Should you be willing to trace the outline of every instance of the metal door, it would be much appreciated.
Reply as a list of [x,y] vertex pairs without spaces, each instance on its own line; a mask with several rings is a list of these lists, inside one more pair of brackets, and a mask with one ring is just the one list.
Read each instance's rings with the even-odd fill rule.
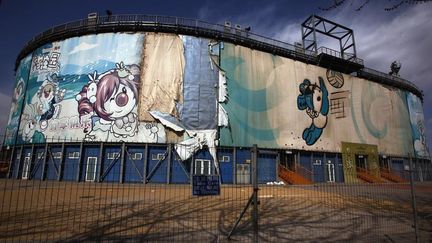
[[334,165],[331,160],[328,160],[326,165],[327,167],[327,182],[335,182],[335,170]]
[[237,184],[250,184],[250,164],[237,164],[236,167],[236,180]]
[[30,170],[30,157],[25,157],[24,160],[22,175],[22,179],[28,179]]

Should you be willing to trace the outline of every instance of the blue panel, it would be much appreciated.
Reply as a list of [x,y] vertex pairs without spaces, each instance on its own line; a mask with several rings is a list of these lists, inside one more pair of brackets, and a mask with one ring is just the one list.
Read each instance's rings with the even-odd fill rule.
[[61,158],[55,158],[55,154],[58,152],[61,152],[61,147],[52,147],[51,145],[50,150],[48,153],[48,157],[46,167],[46,174],[45,178],[48,180],[57,180],[58,178],[58,173],[60,173],[60,164]]
[[[121,163],[121,147],[119,146],[111,146],[109,147],[105,147],[104,150],[102,169],[100,176],[101,176],[100,180],[104,182],[120,182],[120,177],[121,171],[120,173]],[[115,157],[113,158],[108,156],[110,155]]]
[[125,157],[124,180],[126,182],[137,183],[141,183],[143,182],[144,164],[144,158],[145,148],[143,147],[128,147],[127,149],[128,153],[125,153],[126,159]]
[[[324,154],[320,153],[313,153],[313,159],[312,157],[313,166],[314,182],[324,182],[326,181],[326,177],[324,173],[325,172],[325,168],[324,164],[325,164],[324,158]],[[321,163],[317,164],[316,160],[321,160]]]
[[21,162],[20,160],[21,154],[24,150],[21,151],[21,148],[17,149],[16,149],[14,153],[12,172],[12,178],[21,178],[20,174]]
[[184,87],[184,91],[183,95],[184,103],[181,118],[184,125],[187,129],[215,129],[217,125],[216,112],[216,91],[215,87],[218,82],[218,68],[211,66],[211,61],[208,50],[209,41],[206,39],[188,36],[184,36],[183,39],[185,50],[185,62]]
[[189,183],[189,179],[187,175],[191,174],[190,173],[190,169],[191,159],[184,161],[178,160],[176,155],[175,157],[175,152],[173,152],[172,157],[173,159],[171,165],[171,183],[182,183],[186,184]]
[[42,180],[43,178],[42,173],[44,161],[44,156],[45,148],[43,147],[36,147],[34,148],[33,165],[31,171],[31,178],[34,179],[38,179]]
[[[167,163],[168,159],[167,152],[166,154],[167,148],[164,146],[157,146],[153,147],[149,147],[148,161],[147,166],[147,180],[151,183],[166,183],[167,181]],[[158,163],[160,161],[156,158],[158,154],[162,154],[166,157]]]
[[[79,147],[77,146],[66,146],[65,149],[64,159],[63,172],[62,180],[70,181],[74,181],[76,180],[77,172],[79,164]],[[77,157],[76,155],[78,155],[78,159]]]
[[344,182],[344,176],[343,167],[343,163],[341,154],[337,154],[339,155],[336,155],[337,166],[337,170],[336,177],[337,182]]
[[236,154],[236,163],[238,164],[242,164],[247,163],[246,160],[250,160],[247,162],[250,162],[251,157],[251,153],[249,148],[247,149],[237,149]]
[[[232,149],[219,149],[217,153],[219,159],[219,163],[221,178],[221,183],[224,184],[232,184],[233,182],[233,154]],[[229,161],[221,161],[224,155],[228,160]]]
[[257,160],[258,174],[258,183],[274,182],[276,179],[277,175],[276,174],[276,155],[274,154],[259,154],[258,161]]
[[300,154],[300,165],[310,171],[312,171],[311,164],[311,153],[303,151],[301,151]]
[[[81,175],[80,179],[81,181],[85,181],[86,180],[87,162],[89,157],[94,157],[98,158],[96,163],[100,163],[99,154],[99,146],[85,146],[83,149],[83,158],[81,170]],[[97,167],[99,166],[96,166],[96,173],[98,173]]]
[[407,174],[405,173],[404,172],[404,160],[402,159],[392,159],[391,162],[391,170],[392,172],[397,174],[404,178],[404,174]]

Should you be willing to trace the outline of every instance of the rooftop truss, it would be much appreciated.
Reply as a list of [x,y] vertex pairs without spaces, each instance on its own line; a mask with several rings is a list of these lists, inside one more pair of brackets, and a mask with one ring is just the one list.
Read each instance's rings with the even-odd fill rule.
[[302,40],[304,49],[314,52],[318,54],[317,40],[316,38],[317,33],[339,40],[340,48],[341,58],[347,60],[356,58],[356,50],[353,30],[339,24],[316,15],[310,15],[302,24]]

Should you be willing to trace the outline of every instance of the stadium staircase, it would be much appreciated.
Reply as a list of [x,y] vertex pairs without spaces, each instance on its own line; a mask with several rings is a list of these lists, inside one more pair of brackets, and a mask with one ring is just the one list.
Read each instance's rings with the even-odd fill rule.
[[313,174],[311,173],[304,168],[300,166],[297,166],[297,171],[293,171],[280,164],[279,165],[279,177],[284,181],[289,184],[293,185],[300,185],[313,184],[312,180],[308,178],[312,178],[313,177],[306,178],[307,174],[306,176],[302,175],[301,176],[301,171],[304,171],[306,173],[310,173],[311,176]]
[[399,175],[390,171],[388,168],[381,168],[380,171],[380,175],[385,179],[391,182],[400,183],[408,182],[407,180],[403,178]]
[[384,181],[382,179],[371,174],[365,169],[358,167],[357,168],[357,178],[358,178],[366,182],[371,183],[383,183]]

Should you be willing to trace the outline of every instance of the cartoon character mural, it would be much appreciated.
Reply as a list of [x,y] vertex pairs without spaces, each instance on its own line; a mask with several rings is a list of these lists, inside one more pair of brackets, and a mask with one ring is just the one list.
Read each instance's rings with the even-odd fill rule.
[[39,120],[40,122],[39,108],[37,104],[30,104],[26,106],[25,106],[22,119],[23,126],[22,127],[22,132],[21,130],[22,138],[21,136],[22,141],[30,143],[44,143],[45,141],[45,137],[43,133],[41,131],[40,124]]
[[81,88],[83,89],[75,96],[78,103],[78,112],[81,119],[85,117],[91,117],[92,125],[90,129],[85,129],[86,134],[84,140],[93,141],[124,141],[140,139],[144,139],[148,142],[163,142],[159,140],[165,137],[164,130],[159,128],[158,124],[146,123],[142,123],[138,122],[136,110],[138,94],[137,85],[139,81],[140,69],[138,65],[126,65],[122,62],[116,64],[116,68],[108,71],[98,76],[96,71],[91,75],[89,75],[89,83]]
[[39,121],[41,130],[44,131],[48,126],[48,121],[53,118],[58,118],[61,108],[60,102],[64,99],[65,89],[59,89],[57,73],[56,75],[55,73],[47,77],[39,88],[37,95],[39,102],[38,108],[38,112],[40,116]]
[[12,98],[11,111],[10,116],[12,116],[16,111],[17,113],[18,105],[19,101],[22,99],[24,92],[24,80],[21,78],[18,82],[13,92]]
[[318,77],[319,81],[319,86],[315,83],[313,84],[306,78],[299,86],[300,95],[297,98],[297,106],[299,110],[306,110],[307,115],[312,119],[311,125],[303,131],[302,137],[305,141],[308,146],[312,145],[318,140],[321,135],[323,130],[327,123],[327,116],[329,109],[328,92],[322,77]]

